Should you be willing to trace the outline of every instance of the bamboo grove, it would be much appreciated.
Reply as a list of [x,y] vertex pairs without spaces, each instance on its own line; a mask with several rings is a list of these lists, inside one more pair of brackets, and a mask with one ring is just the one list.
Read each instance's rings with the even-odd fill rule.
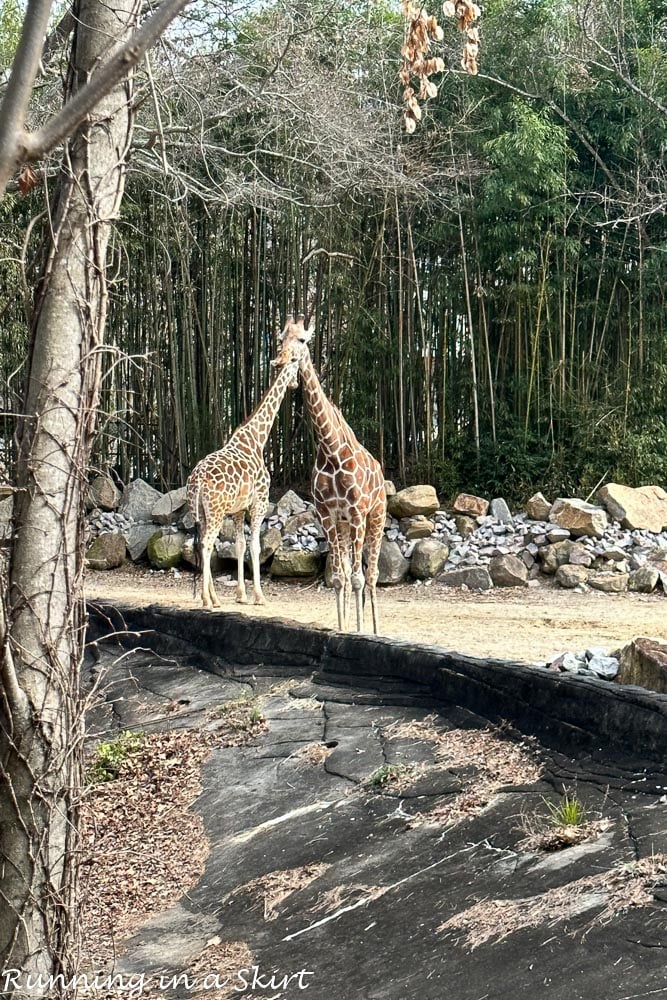
[[[667,483],[667,348],[665,335],[667,79],[667,5],[657,2],[574,4],[568,0],[492,1],[483,12],[480,72],[474,79],[457,70],[460,40],[446,25],[440,52],[447,67],[414,135],[403,133],[398,68],[404,25],[393,4],[268,2],[259,12],[235,16],[230,5],[189,25],[187,56],[177,35],[154,59],[146,80],[123,217],[118,224],[96,463],[126,481],[139,475],[163,488],[181,485],[197,460],[217,447],[250,412],[269,381],[276,331],[290,310],[316,316],[315,360],[328,392],[397,483],[429,480],[446,496],[460,488],[520,499],[532,488],[586,496],[600,480]],[[284,406],[268,447],[275,484],[306,486],[314,446],[298,390]],[[2,385],[9,412],[25,349],[22,296],[1,293]],[[31,266],[15,263],[30,219],[41,210],[45,192],[38,190],[5,208],[3,277],[19,284]],[[10,459],[12,421],[6,417],[4,445]]]

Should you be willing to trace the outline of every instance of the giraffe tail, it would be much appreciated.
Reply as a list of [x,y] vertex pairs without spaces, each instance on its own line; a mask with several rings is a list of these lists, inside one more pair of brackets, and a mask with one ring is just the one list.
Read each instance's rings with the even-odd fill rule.
[[193,555],[194,559],[193,576],[193,596],[195,596],[197,591],[197,584],[202,572],[202,568],[203,562],[202,558],[201,531],[201,522],[199,518],[199,492],[197,492],[195,507],[193,511],[194,518],[193,545]]

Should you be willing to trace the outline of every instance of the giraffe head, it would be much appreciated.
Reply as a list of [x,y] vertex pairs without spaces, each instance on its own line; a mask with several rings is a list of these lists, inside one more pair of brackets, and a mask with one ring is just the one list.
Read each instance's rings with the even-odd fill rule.
[[296,320],[291,313],[287,318],[282,332],[278,334],[279,349],[277,357],[271,362],[273,366],[279,367],[296,364],[294,381],[290,387],[295,388],[297,384],[298,366],[308,354],[308,343],[313,335],[314,325],[307,330],[304,325],[304,315],[299,315]]

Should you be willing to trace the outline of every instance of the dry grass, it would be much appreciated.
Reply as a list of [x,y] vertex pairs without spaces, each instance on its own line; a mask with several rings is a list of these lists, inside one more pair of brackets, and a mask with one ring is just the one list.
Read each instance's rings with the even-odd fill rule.
[[447,920],[437,928],[438,932],[460,932],[456,943],[462,943],[472,950],[486,943],[500,941],[521,930],[545,925],[550,926],[567,921],[590,909],[599,908],[599,912],[588,925],[587,930],[609,922],[618,914],[634,907],[645,907],[653,901],[653,889],[667,880],[667,855],[657,855],[651,858],[618,867],[593,876],[587,876],[537,896],[511,900],[485,899]]
[[319,896],[313,908],[313,912],[320,912],[327,914],[334,912],[338,909],[352,905],[365,898],[369,901],[379,898],[387,892],[389,888],[374,886],[360,883],[346,886],[339,886],[325,892]]
[[[213,995],[221,1000],[239,995],[240,989],[239,971],[251,967],[254,961],[252,953],[245,942],[223,942],[217,937],[213,937],[206,945],[194,961],[183,971],[201,987],[196,986],[190,995]],[[213,977],[217,978],[221,986],[212,990]]]
[[410,739],[418,741],[437,743],[442,735],[442,731],[435,727],[436,715],[432,714],[421,720],[397,721],[383,728],[383,735],[388,739]]
[[240,698],[223,704],[210,712],[211,716],[215,721],[214,730],[221,746],[225,747],[247,745],[269,730],[268,724],[263,716],[257,699]]
[[611,821],[606,818],[574,825],[570,824],[562,825],[551,824],[545,828],[543,817],[534,815],[523,818],[522,827],[526,835],[517,845],[518,850],[531,851],[554,852],[586,842],[591,842],[599,838],[611,825]]
[[84,797],[81,812],[81,890],[82,964],[103,969],[120,948],[120,944],[151,916],[171,906],[200,879],[210,849],[201,817],[189,809],[201,792],[200,769],[213,748],[250,744],[265,728],[265,722],[239,725],[236,713],[226,713],[214,732],[173,731],[150,734],[120,763],[117,779],[90,785]]
[[324,763],[324,762],[333,751],[333,747],[327,747],[324,743],[313,742],[303,746],[291,756],[297,762],[297,766],[303,767],[312,766],[318,766]]
[[322,875],[327,870],[328,866],[324,864],[312,864],[293,869],[273,871],[243,884],[235,889],[228,895],[227,899],[243,895],[253,896],[253,900],[261,899],[263,907],[265,920],[269,921],[278,918],[281,904],[293,893],[306,887]]
[[471,768],[470,773],[460,775],[463,786],[461,791],[427,813],[416,815],[410,826],[427,825],[442,825],[455,822],[480,813],[503,786],[531,784],[539,779],[542,767],[528,740],[514,741],[491,729],[479,730],[454,729],[447,731],[434,733],[435,753],[439,765],[455,772],[460,769]]

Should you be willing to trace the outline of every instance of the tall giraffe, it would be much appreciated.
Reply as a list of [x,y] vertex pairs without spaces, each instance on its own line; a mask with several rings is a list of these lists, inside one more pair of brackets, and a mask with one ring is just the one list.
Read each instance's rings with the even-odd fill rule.
[[359,442],[339,410],[328,398],[323,390],[313,365],[308,346],[314,328],[304,329],[304,316],[288,317],[280,339],[282,349],[295,350],[299,355],[299,364],[306,403],[316,432],[317,450],[312,479],[312,489],[315,505],[329,544],[331,555],[339,628],[344,631],[348,625],[351,591],[355,596],[357,632],[362,630],[364,576],[362,568],[362,556],[365,540],[367,544],[367,565],[365,581],[370,597],[374,633],[379,627],[376,594],[379,555],[386,517],[386,494],[383,472],[378,462]]
[[250,511],[250,546],[255,604],[266,604],[260,581],[260,527],[269,505],[270,476],[263,459],[263,451],[280,405],[288,388],[296,388],[298,381],[298,354],[290,354],[290,347],[283,347],[273,365],[279,369],[275,379],[250,417],[236,429],[223,448],[206,456],[195,467],[187,481],[187,501],[195,520],[195,547],[198,551],[202,577],[202,601],[205,608],[220,607],[219,601],[211,575],[210,562],[211,553],[225,516],[232,515],[236,531],[237,581],[236,600],[240,603],[247,603],[244,575],[244,560],[246,545],[244,530],[245,512]]

